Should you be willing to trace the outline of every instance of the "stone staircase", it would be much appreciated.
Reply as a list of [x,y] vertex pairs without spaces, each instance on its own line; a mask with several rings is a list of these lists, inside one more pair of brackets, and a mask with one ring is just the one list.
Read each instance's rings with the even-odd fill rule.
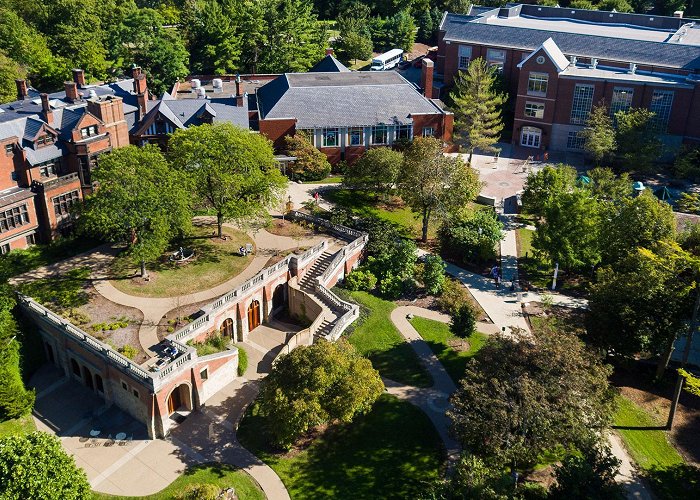
[[299,283],[300,288],[305,292],[311,295],[324,306],[324,319],[314,334],[317,337],[324,337],[330,333],[334,323],[339,317],[343,315],[344,311],[339,309],[335,304],[330,301],[323,294],[317,293],[316,288],[317,279],[324,273],[341,247],[334,244],[318,257]]

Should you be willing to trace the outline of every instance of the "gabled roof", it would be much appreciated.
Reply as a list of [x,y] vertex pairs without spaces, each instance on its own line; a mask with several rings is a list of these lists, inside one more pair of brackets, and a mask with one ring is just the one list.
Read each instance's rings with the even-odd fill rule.
[[378,72],[291,73],[283,75],[257,90],[258,107],[261,119],[290,118],[296,119],[296,128],[313,128],[335,126],[369,126],[378,124],[411,123],[411,114],[436,114],[445,113],[437,105],[419,93],[415,87],[395,71]]
[[520,68],[541,49],[545,52],[557,69],[558,73],[560,73],[568,67],[570,63],[561,51],[552,38],[548,38],[540,47],[531,53],[516,66]]
[[350,70],[339,61],[332,55],[328,53],[322,60],[317,63],[310,69],[309,68],[309,72],[349,72]]
[[165,99],[147,102],[149,111],[141,121],[135,124],[134,135],[144,134],[155,118],[160,115],[171,123],[174,127],[182,129],[194,125],[199,125],[204,122],[203,115],[209,115],[214,123],[227,122],[245,128],[249,127],[247,100],[244,100],[244,106],[237,106],[236,100],[232,98],[212,99]]

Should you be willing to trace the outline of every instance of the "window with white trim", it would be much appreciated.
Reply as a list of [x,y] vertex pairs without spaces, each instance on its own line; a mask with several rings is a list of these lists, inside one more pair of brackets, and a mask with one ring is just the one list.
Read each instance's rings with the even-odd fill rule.
[[434,137],[435,135],[435,128],[433,127],[423,127],[422,132],[422,136],[425,137]]
[[53,202],[54,210],[56,216],[60,216],[68,214],[71,206],[76,203],[79,199],[79,195],[77,190],[72,191],[53,198]]
[[649,109],[656,114],[655,115],[652,122],[654,131],[661,133],[666,133],[670,116],[674,96],[674,92],[670,90],[655,90],[654,89]]
[[322,143],[323,147],[336,147],[340,146],[340,142],[339,137],[338,128],[326,128],[322,130]]
[[536,102],[526,102],[525,105],[524,115],[531,118],[542,119],[544,114],[545,104]]
[[460,45],[458,48],[458,69],[467,69],[471,60],[472,50],[471,46]]
[[528,80],[528,86],[527,93],[530,95],[538,95],[545,96],[547,92],[548,86],[548,74],[544,73],[540,73],[530,72]]
[[631,107],[634,94],[634,90],[632,88],[618,87],[614,87],[610,107],[610,114],[613,118],[618,111],[627,112]]
[[573,96],[570,123],[580,125],[585,123],[590,113],[592,106],[594,90],[594,86],[592,85],[576,84]]
[[396,131],[396,138],[399,139],[410,140],[412,137],[412,125],[410,124],[401,125],[397,126]]
[[584,149],[585,141],[584,137],[581,137],[578,131],[572,131],[568,133],[567,140],[567,149],[572,150],[580,151]]
[[90,126],[82,128],[81,131],[81,137],[84,138],[92,137],[93,136],[98,135],[98,129],[97,125],[90,125]]
[[11,144],[7,144],[4,146],[6,155],[10,155],[13,154],[14,146],[14,144],[10,143]]
[[388,144],[388,128],[384,125],[378,125],[373,127],[372,126],[371,140],[372,145],[383,145]]
[[348,130],[348,145],[353,146],[360,146],[364,145],[364,131],[362,127],[353,127]]

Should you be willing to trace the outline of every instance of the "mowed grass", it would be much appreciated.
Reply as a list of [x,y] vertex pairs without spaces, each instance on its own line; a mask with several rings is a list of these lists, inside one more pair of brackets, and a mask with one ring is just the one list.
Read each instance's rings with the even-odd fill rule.
[[469,337],[463,340],[469,342],[470,350],[458,351],[449,345],[450,340],[461,340],[453,335],[448,325],[439,321],[429,319],[417,316],[409,321],[429,346],[450,376],[456,385],[463,376],[467,363],[481,348],[487,340],[487,335],[479,332],[475,332]]
[[30,414],[18,418],[7,420],[0,422],[0,438],[12,435],[20,435],[27,434],[36,430],[35,424]]
[[391,320],[390,314],[397,307],[393,302],[387,301],[366,292],[349,292],[340,288],[339,294],[359,304],[362,308],[360,320],[350,327],[349,342],[361,353],[370,359],[374,367],[383,376],[400,383],[420,387],[429,387],[432,383],[431,377],[420,363],[414,351],[401,335]]
[[[216,233],[216,225],[203,225],[194,227],[193,236],[186,239],[182,246],[195,249],[195,255],[191,261],[179,264],[168,262],[169,252],[157,262],[146,263],[151,279],[147,283],[138,278],[140,272],[138,267],[129,256],[118,256],[112,264],[113,285],[121,291],[130,295],[145,297],[168,297],[207,290],[228,280],[241,273],[253,259],[253,255],[243,256],[239,255],[239,248],[253,241],[244,233],[225,226],[224,233],[229,239],[223,240],[213,237]],[[171,251],[177,251],[176,246]]]
[[339,175],[335,176],[330,176],[320,180],[312,181],[305,181],[302,183],[307,184],[328,184],[341,183],[343,179],[343,177]]
[[176,498],[183,493],[185,486],[192,484],[213,484],[222,489],[233,487],[238,498],[242,500],[265,500],[265,495],[257,484],[247,473],[227,464],[207,464],[186,469],[183,474],[166,488],[155,494],[141,497],[130,497],[116,496],[93,492],[94,500],[115,499],[171,500]]
[[[373,193],[359,190],[341,189],[335,189],[324,192],[323,197],[335,204],[349,209],[358,216],[367,217],[377,217],[393,223],[402,229],[406,237],[420,238],[422,229],[422,222],[408,206],[390,208],[384,207],[381,201]],[[438,224],[433,221],[429,226],[428,236],[431,240],[437,236]]]
[[331,427],[313,441],[307,448],[286,453],[276,453],[267,446],[263,432],[264,425],[253,404],[240,424],[238,435],[241,444],[268,464],[281,478],[293,499],[395,499],[414,498],[425,484],[438,478],[443,456],[441,441],[434,427],[426,415],[419,408],[384,393],[368,414],[357,416],[352,423]]

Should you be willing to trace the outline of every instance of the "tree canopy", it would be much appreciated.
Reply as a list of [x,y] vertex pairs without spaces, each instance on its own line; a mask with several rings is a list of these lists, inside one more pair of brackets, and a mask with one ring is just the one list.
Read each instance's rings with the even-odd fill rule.
[[370,189],[378,193],[385,194],[389,192],[398,180],[403,162],[403,154],[388,148],[373,148],[364,153],[365,154],[348,169],[343,179],[343,183],[353,187],[361,187]]

